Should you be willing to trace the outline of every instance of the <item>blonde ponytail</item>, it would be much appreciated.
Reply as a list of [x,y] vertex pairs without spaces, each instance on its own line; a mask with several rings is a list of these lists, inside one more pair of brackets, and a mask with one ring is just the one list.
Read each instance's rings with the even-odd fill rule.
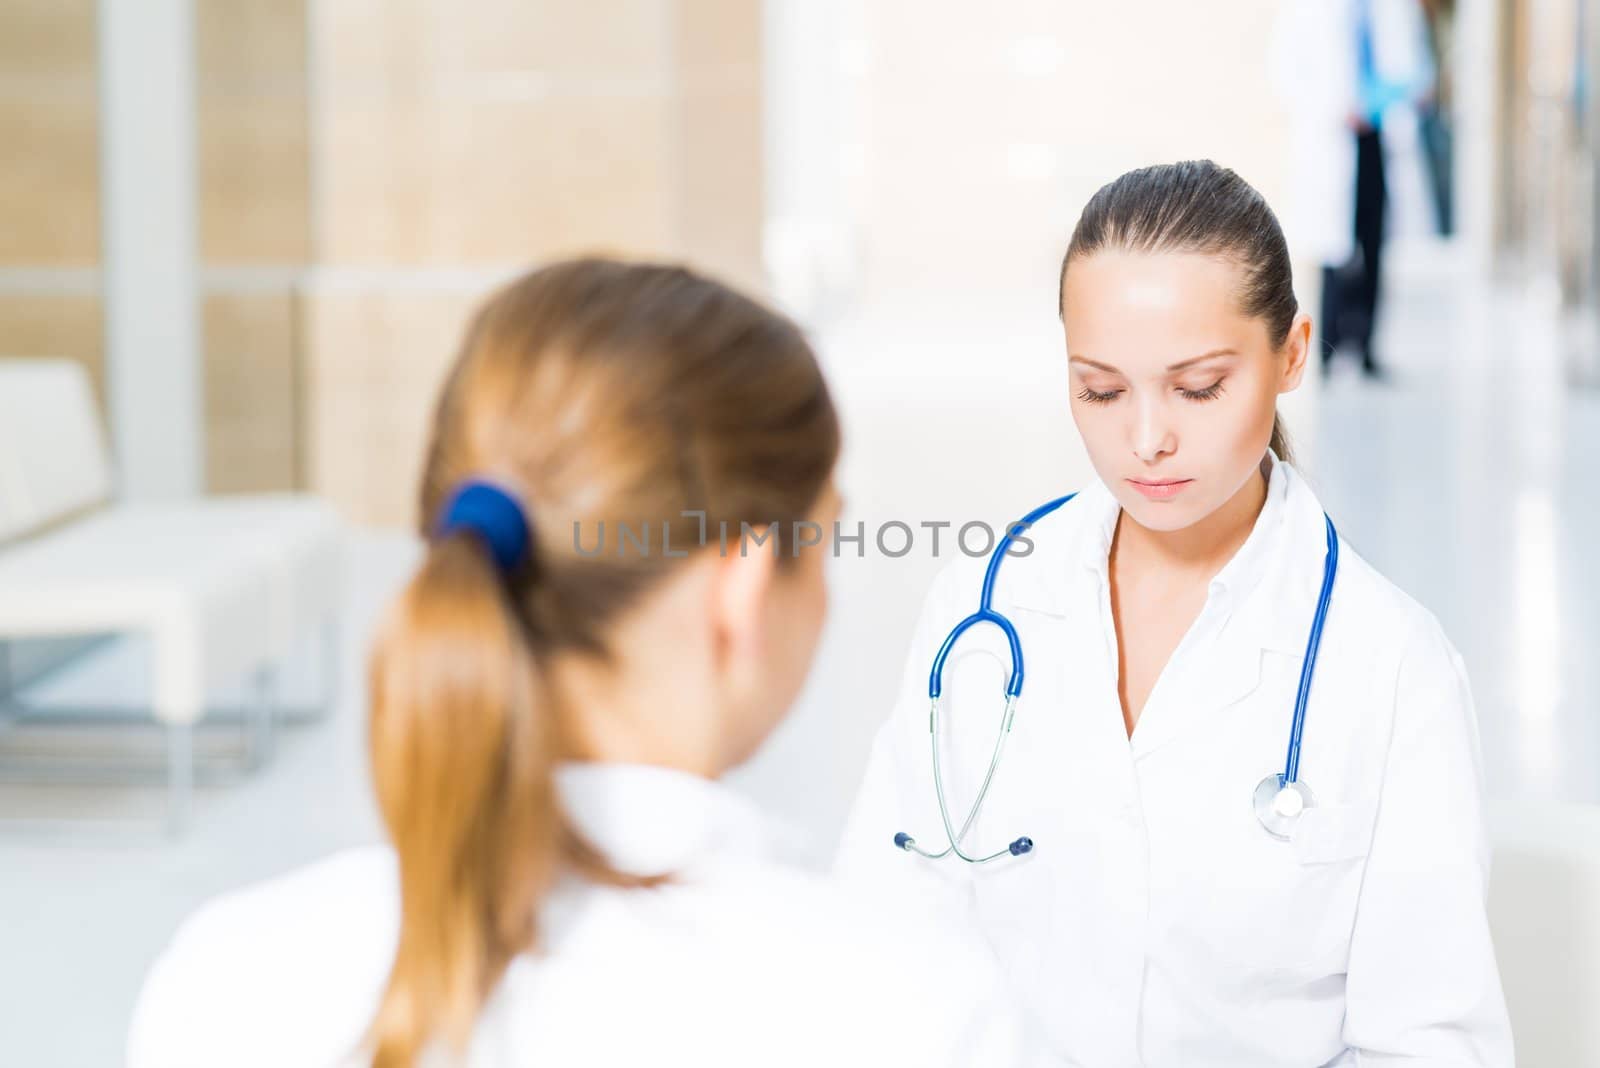
[[399,945],[388,988],[373,1028],[375,1067],[410,1066],[435,1034],[464,1049],[480,1006],[512,957],[535,941],[537,903],[555,876],[563,833],[553,794],[554,717],[541,713],[537,662],[490,553],[469,534],[454,534],[436,543],[395,607],[372,660],[370,754],[379,803],[399,857],[402,896]]

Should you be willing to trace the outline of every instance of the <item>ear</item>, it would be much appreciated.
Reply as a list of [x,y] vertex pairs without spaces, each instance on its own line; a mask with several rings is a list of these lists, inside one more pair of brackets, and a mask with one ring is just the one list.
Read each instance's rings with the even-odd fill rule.
[[1298,388],[1304,375],[1311,351],[1312,321],[1308,314],[1301,312],[1294,317],[1283,348],[1287,355],[1278,390],[1279,394],[1291,392]]
[[[770,537],[761,543],[752,538],[740,538],[737,546],[730,542],[728,553],[716,555],[710,591],[712,620],[714,624],[717,653],[724,666],[728,660],[757,656],[765,644],[765,615],[763,609],[776,574],[778,543]],[[762,531],[752,531],[758,538]]]

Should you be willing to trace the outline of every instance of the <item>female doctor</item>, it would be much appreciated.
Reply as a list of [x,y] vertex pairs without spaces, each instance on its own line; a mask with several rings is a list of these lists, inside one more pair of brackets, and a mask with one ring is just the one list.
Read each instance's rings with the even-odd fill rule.
[[[390,612],[371,664],[370,746],[377,799],[393,845],[353,850],[213,902],[186,923],[150,973],[133,1018],[127,1061],[134,1068],[465,1065],[928,1066],[1025,1066],[1035,1056],[980,942],[955,981],[933,982],[935,960],[969,953],[960,937],[913,939],[814,876],[782,863],[773,827],[718,779],[774,730],[802,685],[827,602],[821,551],[802,554],[794,522],[830,523],[838,507],[831,476],[839,443],[836,413],[812,351],[792,323],[716,283],[676,267],[582,260],[549,264],[509,284],[478,313],[440,399],[420,493],[427,552]],[[719,551],[705,530],[762,523],[772,551]],[[624,553],[618,521],[645,539]]]
[[[1205,161],[1134,170],[1101,189],[1083,211],[1062,264],[1059,305],[1070,359],[1071,411],[1099,479],[1032,525],[995,574],[991,608],[1016,628],[1027,686],[1002,627],[985,618],[951,644],[936,687],[929,669],[954,628],[978,609],[988,561],[961,560],[944,571],[929,594],[891,720],[880,731],[838,860],[842,877],[928,914],[931,927],[977,927],[1062,1063],[1100,1068],[1135,1066],[1511,1065],[1513,1049],[1484,907],[1488,863],[1474,710],[1462,662],[1436,620],[1341,541],[1305,479],[1291,465],[1274,401],[1302,380],[1312,325],[1297,308],[1284,236],[1265,200],[1235,173]],[[1286,759],[1302,681],[1309,683],[1297,762]],[[1005,744],[977,817],[963,830],[1001,739]],[[1018,696],[1009,735],[1002,731],[1008,689]]]

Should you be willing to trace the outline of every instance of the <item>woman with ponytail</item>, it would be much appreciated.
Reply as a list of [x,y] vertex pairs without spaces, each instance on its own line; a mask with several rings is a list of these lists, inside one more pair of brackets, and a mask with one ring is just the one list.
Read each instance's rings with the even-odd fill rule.
[[426,556],[387,617],[371,661],[369,744],[375,791],[392,847],[353,851],[212,904],[185,925],[146,983],[129,1044],[134,1067],[367,1064],[388,1068],[416,1065],[996,1065],[1021,1064],[1026,1044],[999,1003],[988,956],[846,908],[825,884],[772,859],[763,819],[715,780],[751,755],[782,718],[805,678],[825,611],[823,552],[802,524],[831,525],[839,505],[831,480],[840,441],[835,411],[814,356],[795,326],[744,297],[680,268],[588,260],[554,264],[519,279],[488,301],[472,324],[440,399],[419,496]]

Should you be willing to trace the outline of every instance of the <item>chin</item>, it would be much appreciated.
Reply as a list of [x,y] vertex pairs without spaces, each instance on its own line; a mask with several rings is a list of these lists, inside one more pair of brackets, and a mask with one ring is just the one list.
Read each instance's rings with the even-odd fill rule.
[[1121,506],[1139,525],[1147,530],[1158,532],[1174,532],[1190,526],[1200,518],[1187,502],[1153,502],[1130,490],[1132,500],[1120,499]]

